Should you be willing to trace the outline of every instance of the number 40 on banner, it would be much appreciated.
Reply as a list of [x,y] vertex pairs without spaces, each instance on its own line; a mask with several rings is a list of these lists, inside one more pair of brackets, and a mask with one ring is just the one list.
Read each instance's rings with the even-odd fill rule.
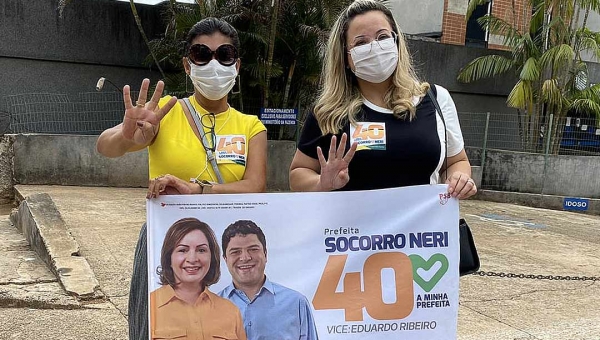
[[[348,255],[330,255],[313,299],[313,305],[316,310],[335,309],[345,309],[345,321],[363,321],[363,306],[372,319],[383,320],[393,320],[406,318],[412,311],[414,304],[413,279],[413,271],[410,258],[402,252],[386,252],[371,255],[366,259],[363,268],[364,281],[360,272],[349,272],[344,276],[342,293],[336,291],[339,282],[342,278],[343,272]],[[383,302],[381,271],[386,268],[394,269],[395,277],[395,284],[396,302],[390,304]],[[360,288],[364,282],[364,291]]]

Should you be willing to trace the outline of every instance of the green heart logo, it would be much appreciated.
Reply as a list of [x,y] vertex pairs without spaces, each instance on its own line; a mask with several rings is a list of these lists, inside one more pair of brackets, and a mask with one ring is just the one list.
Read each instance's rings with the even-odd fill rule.
[[[429,292],[434,288],[447,271],[449,267],[449,263],[446,257],[442,254],[433,254],[428,260],[423,259],[420,255],[412,254],[414,255],[409,255],[412,264],[413,270],[413,276],[414,280],[424,291]],[[422,267],[425,271],[429,271],[437,262],[441,262],[441,267],[437,271],[431,278],[429,281],[425,281],[418,273],[418,269]]]

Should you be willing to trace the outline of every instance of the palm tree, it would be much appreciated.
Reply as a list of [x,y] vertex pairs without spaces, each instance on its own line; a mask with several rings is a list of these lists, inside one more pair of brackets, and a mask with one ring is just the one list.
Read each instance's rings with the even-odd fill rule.
[[[330,29],[340,10],[353,0],[198,0],[193,4],[183,4],[170,0],[163,5],[162,18],[166,28],[163,36],[147,42],[151,52],[144,62],[148,65],[156,64],[163,70],[167,93],[181,96],[193,90],[181,66],[182,42],[190,28],[198,21],[208,16],[220,17],[232,24],[238,31],[242,47],[240,57],[242,61],[238,86],[240,93],[231,95],[232,102],[239,101],[239,108],[247,113],[258,114],[258,107],[307,107],[312,103],[320,82],[322,61]],[[63,9],[72,0],[60,0]],[[134,6],[131,7],[134,17],[138,17]],[[139,20],[135,19],[140,29]]]
[[[597,11],[600,7],[600,0],[530,0],[529,5],[533,10],[526,30],[521,31],[517,29],[514,22],[490,15],[480,18],[478,22],[492,33],[504,36],[504,45],[510,49],[510,55],[494,54],[476,58],[459,71],[458,80],[464,82],[471,82],[484,78],[491,78],[511,71],[518,79],[507,99],[508,106],[515,108],[519,114],[525,113],[527,119],[520,132],[524,146],[531,150],[540,150],[538,132],[551,113],[556,119],[564,117],[569,111],[593,113],[600,118],[600,85],[582,86],[580,81],[588,79],[587,65],[582,58],[582,52],[589,52],[600,61],[600,34],[586,28],[587,16],[590,10]],[[545,136],[551,140],[556,147],[554,152],[558,152],[558,142],[562,136],[562,129],[555,129],[553,134]],[[576,27],[576,15],[580,9],[586,9],[586,17],[581,27]],[[487,0],[470,0],[467,16],[471,13],[475,6],[485,3]]]
[[[284,106],[288,104],[291,85],[300,81],[302,87],[306,86],[316,90],[318,85],[321,72],[320,68],[321,64],[320,60],[324,57],[329,32],[337,13],[351,2],[350,0],[342,1],[304,0],[306,1],[284,1],[281,20],[286,23],[280,30],[280,39],[282,43],[282,49],[287,59],[291,61],[289,65],[282,102]],[[301,73],[302,78],[293,80],[296,69]]]

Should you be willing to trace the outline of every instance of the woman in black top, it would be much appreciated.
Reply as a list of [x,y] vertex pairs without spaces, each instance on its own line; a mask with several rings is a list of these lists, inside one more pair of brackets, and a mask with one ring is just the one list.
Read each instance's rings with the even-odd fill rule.
[[467,198],[475,194],[477,190],[471,176],[470,164],[466,155],[455,106],[447,90],[439,86],[430,87],[441,107],[445,124],[436,112],[434,104],[426,95],[430,85],[419,80],[415,75],[403,36],[389,9],[374,0],[357,0],[342,13],[332,28],[323,69],[324,85],[313,112],[308,116],[290,170],[290,186],[293,191],[365,190],[438,183],[442,172],[447,173],[450,194],[460,199]]

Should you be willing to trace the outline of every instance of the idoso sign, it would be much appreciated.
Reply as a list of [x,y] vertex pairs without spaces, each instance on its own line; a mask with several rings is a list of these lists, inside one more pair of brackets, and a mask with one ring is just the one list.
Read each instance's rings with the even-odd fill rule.
[[573,198],[568,198],[568,197],[564,199],[563,204],[563,209],[565,210],[569,210],[584,211],[588,210],[589,203],[589,199]]

